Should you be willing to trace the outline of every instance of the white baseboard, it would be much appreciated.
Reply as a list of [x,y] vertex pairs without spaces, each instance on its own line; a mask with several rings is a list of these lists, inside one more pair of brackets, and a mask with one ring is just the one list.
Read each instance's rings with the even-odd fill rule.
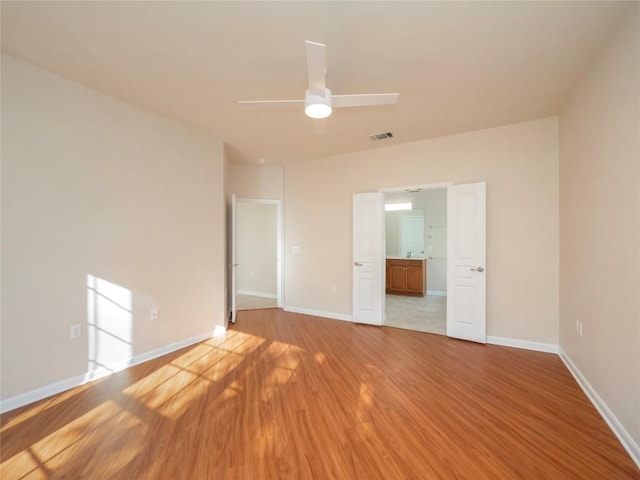
[[487,336],[486,340],[488,344],[498,345],[530,350],[549,353],[558,353],[558,345],[545,343],[528,341],[524,340],[510,338],[493,336]]
[[320,311],[312,309],[303,308],[292,306],[284,306],[283,310],[288,312],[305,314],[319,317],[352,322],[352,316],[347,314],[343,314],[332,312]]
[[[0,413],[4,413],[62,392],[109,375],[113,373],[124,369],[153,359],[191,345],[211,338],[215,335],[210,332],[202,334],[149,351],[110,365],[42,387],[0,401]],[[216,334],[220,333],[217,328]]]
[[236,291],[237,294],[253,296],[264,298],[275,299],[277,298],[277,295],[275,294],[266,293],[253,291],[245,290],[240,290]]
[[600,414],[621,443],[634,462],[640,469],[640,447],[631,436],[602,399],[589,383],[565,351],[561,347],[558,354],[585,393]]
[[442,296],[446,297],[447,296],[447,292],[446,291],[432,290],[427,290],[426,293],[427,295],[438,296]]

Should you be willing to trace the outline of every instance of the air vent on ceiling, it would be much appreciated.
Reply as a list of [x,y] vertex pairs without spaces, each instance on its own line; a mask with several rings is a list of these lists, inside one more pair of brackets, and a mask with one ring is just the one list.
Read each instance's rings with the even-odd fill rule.
[[375,134],[370,136],[370,139],[374,141],[382,140],[390,138],[393,138],[394,135],[390,132],[383,132],[385,133],[381,133]]

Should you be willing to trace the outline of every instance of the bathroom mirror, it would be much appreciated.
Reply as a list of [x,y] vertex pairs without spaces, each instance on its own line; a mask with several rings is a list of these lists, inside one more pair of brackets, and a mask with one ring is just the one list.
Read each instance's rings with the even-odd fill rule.
[[424,223],[425,217],[423,209],[411,209],[413,210],[395,211],[389,211],[385,212],[386,244],[386,253],[387,257],[400,257],[425,258],[425,232]]

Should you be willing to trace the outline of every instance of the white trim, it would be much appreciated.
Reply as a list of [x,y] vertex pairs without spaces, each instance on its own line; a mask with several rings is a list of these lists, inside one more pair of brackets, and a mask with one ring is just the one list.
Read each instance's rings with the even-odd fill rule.
[[439,183],[425,184],[410,186],[394,187],[390,187],[380,188],[378,191],[385,193],[402,192],[409,190],[416,190],[418,189],[423,190],[427,190],[442,189],[454,184],[451,182],[441,182]]
[[239,290],[235,293],[237,294],[254,296],[264,298],[273,299],[277,299],[277,295],[275,294],[266,293],[253,291],[245,290]]
[[633,439],[606,404],[587,380],[565,351],[560,346],[559,351],[559,356],[582,389],[605,421],[621,443],[634,462],[640,469],[640,447]]
[[106,376],[129,367],[148,361],[180,349],[211,338],[215,335],[211,332],[202,334],[149,351],[104,367],[45,386],[0,401],[0,413],[4,413],[40,400]]
[[352,315],[332,312],[320,311],[316,310],[292,306],[285,306],[283,310],[287,312],[297,313],[337,320],[346,321],[352,322]]
[[437,296],[441,296],[445,297],[447,296],[447,292],[446,291],[432,290],[427,290],[426,293],[428,295]]
[[543,343],[511,338],[492,336],[486,336],[486,343],[490,344],[510,347],[536,351],[550,353],[558,353],[558,345],[555,344]]

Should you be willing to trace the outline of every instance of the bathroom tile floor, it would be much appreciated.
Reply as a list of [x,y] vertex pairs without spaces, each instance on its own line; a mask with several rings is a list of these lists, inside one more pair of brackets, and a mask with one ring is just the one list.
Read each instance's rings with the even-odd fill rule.
[[427,295],[423,297],[414,297],[398,295],[391,295],[387,294],[385,298],[386,302],[386,317],[385,326],[395,327],[429,333],[441,334],[442,335],[446,334],[446,297]]

